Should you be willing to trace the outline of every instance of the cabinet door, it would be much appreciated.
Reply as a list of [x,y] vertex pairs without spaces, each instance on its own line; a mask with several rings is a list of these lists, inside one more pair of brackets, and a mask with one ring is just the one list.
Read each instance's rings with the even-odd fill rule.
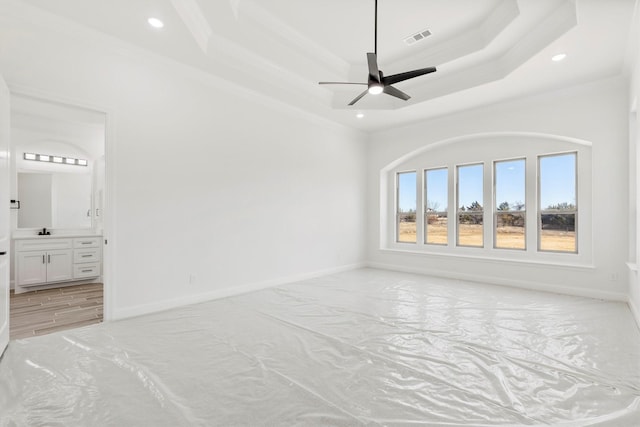
[[24,286],[45,283],[47,279],[47,275],[46,252],[17,252],[17,285]]
[[54,250],[47,252],[47,282],[51,282],[64,281],[72,279],[72,250]]

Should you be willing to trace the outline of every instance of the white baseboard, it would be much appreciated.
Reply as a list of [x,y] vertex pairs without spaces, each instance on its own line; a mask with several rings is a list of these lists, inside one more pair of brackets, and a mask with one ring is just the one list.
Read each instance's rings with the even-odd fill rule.
[[640,311],[628,297],[627,293],[622,293],[554,285],[531,281],[501,278],[490,276],[480,276],[453,271],[449,271],[410,267],[372,262],[364,262],[276,279],[230,287],[204,293],[192,295],[114,310],[113,320],[128,318],[166,310],[186,305],[204,302],[238,295],[289,283],[311,279],[323,276],[366,267],[385,270],[434,276],[439,277],[513,287],[523,289],[548,292],[614,301],[627,302],[640,328]]
[[264,289],[281,285],[315,278],[323,276],[366,267],[366,262],[354,264],[287,277],[225,288],[205,293],[190,295],[182,297],[129,307],[119,309],[114,308],[112,320],[117,320],[162,311],[182,306],[214,300],[238,295]]
[[479,276],[476,274],[468,274],[457,271],[448,271],[423,268],[419,268],[400,266],[392,264],[370,262],[366,265],[371,268],[418,274],[461,280],[513,287],[530,290],[548,292],[613,301],[628,302],[628,296],[626,293],[597,290],[554,285],[531,281],[508,278],[508,279],[490,276]]
[[636,306],[635,304],[631,298],[628,299],[628,304],[631,311],[635,319],[637,325],[640,330],[640,307]]

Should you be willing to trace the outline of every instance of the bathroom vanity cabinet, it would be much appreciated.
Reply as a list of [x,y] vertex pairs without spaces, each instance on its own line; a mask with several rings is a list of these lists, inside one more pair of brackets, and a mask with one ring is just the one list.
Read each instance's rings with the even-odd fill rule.
[[42,236],[31,238],[23,238],[15,239],[15,294],[34,290],[38,287],[97,278],[101,275],[101,264],[102,260],[100,243],[101,236],[76,236],[70,237]]

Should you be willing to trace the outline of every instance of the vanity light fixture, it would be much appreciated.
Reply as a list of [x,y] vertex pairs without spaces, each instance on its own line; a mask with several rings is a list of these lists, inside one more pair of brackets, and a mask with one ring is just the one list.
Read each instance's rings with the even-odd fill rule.
[[44,162],[61,164],[83,166],[88,166],[88,161],[85,159],[80,159],[69,157],[56,156],[40,154],[32,153],[24,153],[24,159],[27,160]]

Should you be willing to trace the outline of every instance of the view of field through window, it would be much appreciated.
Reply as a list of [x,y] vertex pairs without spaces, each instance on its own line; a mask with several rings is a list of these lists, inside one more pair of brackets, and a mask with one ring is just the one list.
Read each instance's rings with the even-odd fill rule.
[[541,209],[539,215],[540,232],[539,239],[539,249],[543,251],[577,252],[576,226],[577,200],[576,170],[577,164],[577,156],[575,152],[566,154],[543,156],[539,157],[540,203]]
[[428,244],[435,244],[446,245],[448,241],[448,168],[440,168],[425,171],[425,198],[426,202],[425,209],[425,242]]
[[[576,222],[577,216],[577,152],[538,156],[539,197],[538,226],[538,251],[577,252]],[[514,159],[494,162],[493,247],[500,249],[515,249],[524,250],[526,246],[526,159]],[[458,246],[484,247],[484,223],[483,192],[484,164],[457,165],[456,220],[456,238]],[[424,170],[424,197],[423,216],[424,236],[420,240],[426,244],[448,245],[449,210],[448,205],[448,167]],[[402,172],[397,174],[396,234],[398,242],[417,243],[417,205],[416,200],[417,172]]]
[[483,176],[484,168],[483,164],[457,166],[458,179],[457,204],[457,245],[462,246],[471,246],[482,247],[484,243],[483,240],[484,222],[483,195]]
[[526,249],[526,242],[525,223],[526,217],[525,206],[525,159],[501,161],[494,163],[495,214],[494,218],[495,236],[494,247],[504,249]]
[[416,178],[416,172],[404,172],[397,175],[397,211],[396,215],[397,233],[397,238],[398,242],[413,243],[417,243],[416,222],[416,191],[417,187]]

